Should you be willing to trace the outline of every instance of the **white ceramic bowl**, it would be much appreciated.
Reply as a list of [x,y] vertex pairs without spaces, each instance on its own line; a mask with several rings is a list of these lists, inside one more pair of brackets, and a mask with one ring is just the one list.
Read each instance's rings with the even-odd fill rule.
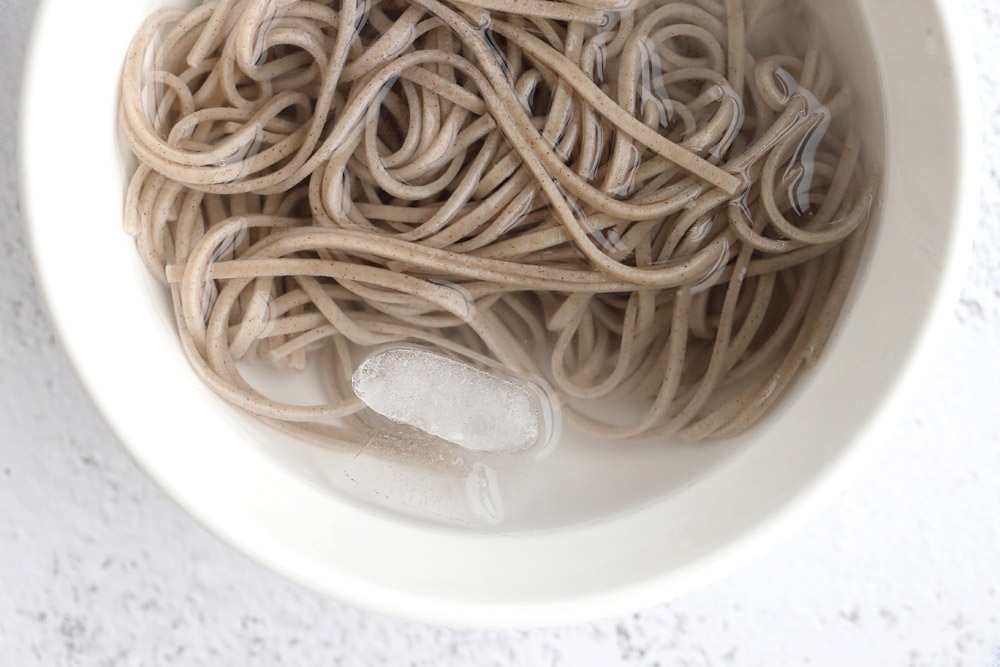
[[[516,626],[565,623],[631,611],[700,586],[765,548],[806,518],[844,483],[848,471],[879,439],[877,428],[900,402],[938,322],[951,306],[963,273],[978,190],[973,71],[948,0],[860,0],[830,23],[840,63],[861,87],[861,110],[871,130],[868,145],[887,173],[882,214],[852,296],[822,362],[757,429],[733,442],[697,446],[613,447],[584,442],[564,444],[529,476],[500,531],[448,528],[380,510],[345,492],[338,478],[339,454],[284,441],[218,399],[201,385],[183,358],[165,296],[145,273],[120,223],[124,173],[115,134],[116,85],[127,42],[153,3],[107,0],[99,6],[74,0],[45,0],[39,7],[24,86],[21,135],[22,193],[38,278],[57,332],[93,401],[141,467],[200,522],[244,553],[298,582],[350,603],[405,617],[453,625]],[[872,40],[847,39],[852,21]],[[873,47],[880,70],[867,65]]]

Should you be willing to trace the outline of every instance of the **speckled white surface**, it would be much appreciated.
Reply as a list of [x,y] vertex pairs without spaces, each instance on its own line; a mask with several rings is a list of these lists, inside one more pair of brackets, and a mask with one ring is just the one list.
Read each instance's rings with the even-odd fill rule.
[[204,665],[277,666],[556,666],[861,665],[929,667],[1000,667],[1000,323],[1000,4],[995,0],[953,0],[968,16],[980,63],[987,149],[983,205],[972,265],[946,341],[910,408],[864,474],[806,529],[756,563],[705,590],[631,616],[566,629],[499,632],[453,631],[404,622],[359,611],[299,589],[254,565],[207,534],[137,471],[86,400],[52,336],[31,276],[17,200],[14,146],[17,90],[34,1],[6,0],[0,4],[0,152],[0,337],[0,586],[0,667]]

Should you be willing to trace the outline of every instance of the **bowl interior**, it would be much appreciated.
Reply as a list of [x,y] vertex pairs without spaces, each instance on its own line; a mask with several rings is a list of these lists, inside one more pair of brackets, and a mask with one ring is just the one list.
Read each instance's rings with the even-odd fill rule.
[[[901,16],[889,2],[814,3],[823,16],[837,63],[858,88],[857,108],[869,158],[886,166],[885,190],[864,262],[825,354],[754,429],[733,440],[711,443],[602,443],[569,430],[551,456],[519,471],[504,490],[506,520],[497,528],[446,526],[427,519],[427,479],[410,479],[405,502],[384,502],[349,474],[357,453],[326,450],[296,442],[258,423],[219,399],[200,383],[183,357],[166,294],[145,271],[120,221],[127,162],[119,153],[115,127],[116,85],[129,38],[155,4],[110,0],[100,40],[83,30],[86,10],[69,0],[48,0],[40,7],[25,88],[22,136],[23,190],[39,279],[61,339],[96,404],[141,466],[200,521],[256,558],[300,581],[355,603],[421,618],[456,623],[553,622],[623,611],[694,585],[806,507],[805,498],[818,498],[848,461],[923,342],[930,316],[946,296],[946,276],[953,271],[966,174],[958,87],[946,23],[931,0],[913,0]],[[940,130],[923,139],[920,122],[902,109],[906,99],[922,99],[921,118],[935,121]],[[88,53],[87,77],[71,75],[64,66],[67,54]],[[280,390],[282,378],[260,376]],[[374,468],[373,478],[397,473]]]
[[[363,503],[370,511],[394,513],[417,520],[482,530],[510,532],[558,528],[602,520],[664,499],[724,464],[757,439],[781,439],[781,415],[822,369],[822,365],[805,371],[769,417],[743,435],[722,441],[688,443],[676,438],[637,442],[608,442],[565,423],[560,444],[546,457],[505,464],[503,457],[490,461],[497,476],[495,484],[503,509],[503,521],[481,520],[470,505],[466,487],[470,467],[469,462],[439,470],[397,459],[369,455],[366,450],[322,448],[307,444],[272,429],[214,396],[206,396],[216,417],[226,420],[234,436],[285,470],[344,502]],[[865,138],[866,162],[886,164],[883,99],[872,44],[857,4],[815,3],[830,37],[828,41],[841,72],[858,88],[858,103],[853,111]],[[296,404],[317,404],[325,401],[321,380],[308,372],[291,375],[246,363],[240,370],[263,393]],[[163,291],[136,261],[129,268],[130,278],[139,281],[157,298],[146,298],[145,313],[167,323],[172,320],[171,306]],[[183,373],[184,363],[178,339],[155,351],[172,357]],[[122,175],[128,175],[133,161],[122,140],[118,141]],[[837,328],[845,326],[857,290],[857,285]],[[121,180],[109,191],[121,197],[128,180]],[[199,382],[190,370],[182,380],[189,385]],[[862,282],[871,253],[870,247],[858,281]],[[875,211],[873,223],[877,230],[880,211]]]

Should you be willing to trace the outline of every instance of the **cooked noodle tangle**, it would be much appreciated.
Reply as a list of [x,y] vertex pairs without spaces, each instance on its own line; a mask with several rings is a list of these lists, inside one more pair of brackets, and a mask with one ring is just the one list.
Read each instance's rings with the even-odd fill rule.
[[[549,378],[566,411],[580,426],[604,437],[726,437],[744,430],[765,412],[800,368],[820,355],[857,267],[880,176],[863,168],[859,136],[850,127],[851,88],[838,78],[813,14],[778,0],[691,0],[623,4],[614,0],[345,0],[338,8],[309,0],[214,0],[187,12],[164,9],[150,16],[131,43],[121,81],[121,127],[139,165],[127,192],[126,224],[149,271],[171,289],[183,346],[200,377],[223,398],[282,430],[310,440],[367,442],[375,435],[349,382],[360,356],[383,344],[417,343],[486,367]],[[332,400],[316,407],[283,404],[258,393],[238,372],[240,360],[262,360],[291,371],[321,363]],[[612,400],[644,406],[631,421],[596,418],[592,402]],[[780,18],[795,29],[771,36]]]

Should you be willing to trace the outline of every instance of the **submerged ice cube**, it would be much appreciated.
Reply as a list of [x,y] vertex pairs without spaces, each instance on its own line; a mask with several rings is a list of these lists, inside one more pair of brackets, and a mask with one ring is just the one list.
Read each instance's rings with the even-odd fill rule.
[[545,417],[551,409],[545,394],[539,386],[478,368],[435,352],[409,347],[396,347],[379,352],[366,359],[353,374],[352,383],[355,394],[373,410],[394,422],[411,426],[472,451],[498,453],[522,451],[539,443],[545,438],[549,420]]
[[476,458],[474,453],[456,454],[451,446],[440,441],[422,442],[411,440],[395,443],[390,439],[377,444],[373,442],[344,462],[341,472],[354,486],[354,494],[370,503],[412,516],[472,527],[498,526],[505,520],[505,508],[502,487],[509,489],[512,481],[516,484],[516,478],[501,481],[502,472]]

